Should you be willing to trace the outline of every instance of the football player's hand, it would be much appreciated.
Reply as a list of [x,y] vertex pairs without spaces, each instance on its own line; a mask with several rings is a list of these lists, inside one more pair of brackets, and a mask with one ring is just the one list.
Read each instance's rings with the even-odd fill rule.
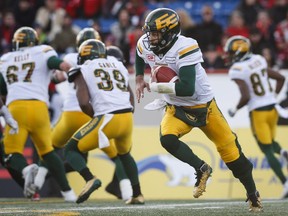
[[155,78],[154,80],[152,76],[149,80],[149,84],[148,82],[150,90],[154,92],[158,92],[157,84],[155,80]]
[[140,102],[140,99],[144,97],[144,89],[147,88],[147,89],[150,93],[150,88],[148,83],[144,81],[144,76],[142,75],[138,75],[136,78],[136,95],[138,103]]
[[17,134],[19,129],[18,126],[18,125],[17,121],[15,121],[11,114],[5,105],[3,105],[0,110],[0,114],[4,117],[6,124],[10,126],[11,128],[9,132],[9,134]]
[[228,113],[230,117],[234,117],[237,111],[237,108],[230,108],[229,110],[228,108]]
[[66,72],[58,70],[57,71],[56,69],[52,75],[52,79],[51,80],[56,84],[66,81],[68,78],[68,76]]
[[17,121],[15,121],[12,117],[12,115],[10,118],[6,119],[6,123],[12,128],[9,130],[9,134],[17,134],[19,131],[19,129]]

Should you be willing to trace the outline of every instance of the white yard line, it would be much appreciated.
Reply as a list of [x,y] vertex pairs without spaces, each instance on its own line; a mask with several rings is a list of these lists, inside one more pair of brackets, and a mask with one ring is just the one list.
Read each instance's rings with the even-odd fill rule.
[[[130,208],[133,209],[170,209],[182,207],[187,208],[188,206],[190,210],[196,209],[223,209],[229,205],[241,204],[245,204],[246,203],[242,201],[220,202],[214,201],[216,202],[206,202],[196,203],[174,204],[151,204],[151,205],[148,203],[144,205],[127,206],[127,205],[123,206],[113,207],[102,207],[98,206],[94,207],[80,207],[74,208],[68,207],[70,208],[48,209],[26,209],[22,207],[16,208],[3,208],[0,210],[0,214],[5,214],[26,213],[37,213],[44,212],[42,213],[55,212],[67,212],[95,210],[99,211],[108,210],[119,210],[124,209],[126,210]],[[283,202],[283,200],[266,200],[268,201],[263,201],[263,203],[270,203]]]

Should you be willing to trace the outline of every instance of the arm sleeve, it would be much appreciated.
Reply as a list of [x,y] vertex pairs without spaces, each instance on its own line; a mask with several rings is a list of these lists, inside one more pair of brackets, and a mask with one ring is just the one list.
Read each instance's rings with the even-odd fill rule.
[[145,63],[143,59],[138,55],[137,51],[136,50],[135,64],[136,76],[139,75],[144,75],[145,65]]
[[49,69],[57,69],[61,70],[60,68],[60,64],[64,61],[55,56],[52,56],[48,59],[47,64]]
[[68,73],[68,82],[70,82],[70,83],[74,82],[75,78],[80,74],[81,74],[81,69],[79,68],[73,68],[69,70]]
[[175,83],[175,86],[176,96],[191,96],[194,94],[195,90],[195,86],[196,74],[195,65],[190,65],[188,66],[184,66],[180,68],[179,73],[179,79],[180,81]]

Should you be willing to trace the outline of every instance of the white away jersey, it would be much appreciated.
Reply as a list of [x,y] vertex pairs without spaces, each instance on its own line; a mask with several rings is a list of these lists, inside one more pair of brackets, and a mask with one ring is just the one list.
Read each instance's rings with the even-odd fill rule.
[[45,45],[37,45],[39,46],[29,47],[23,48],[18,51],[10,52],[2,56],[0,62],[0,71],[2,74],[7,85],[7,90],[8,92],[6,104],[8,104],[15,100],[35,99],[49,103],[48,90],[48,86],[51,80],[52,70],[48,69],[47,63],[48,59],[53,56],[57,56],[57,54],[53,48],[49,46]]
[[252,54],[250,58],[244,61],[234,63],[229,70],[229,75],[231,79],[239,79],[245,81],[249,89],[250,95],[250,99],[247,105],[249,111],[268,105],[274,104],[276,103],[276,99],[274,95],[274,92],[269,82],[267,70],[267,63],[263,56]]
[[207,103],[208,101],[212,100],[214,96],[205,71],[201,64],[203,60],[201,51],[196,40],[180,35],[177,40],[167,53],[163,56],[156,56],[153,52],[148,50],[145,46],[143,40],[147,35],[143,35],[138,41],[137,46],[137,53],[146,63],[150,65],[151,69],[160,65],[167,66],[171,68],[179,75],[179,69],[184,66],[195,65],[196,73],[195,89],[195,93],[190,97],[180,97],[175,95],[169,94],[163,94],[165,101],[171,104],[182,106],[190,106]]
[[[68,80],[64,82],[66,82],[68,83],[69,89],[63,96],[64,98],[63,106],[62,110],[65,111],[82,111],[80,107],[77,99],[75,86],[73,82],[69,84]],[[72,67],[76,67],[78,66],[77,63],[78,53],[70,53],[64,56],[63,60],[69,63]]]
[[128,87],[129,75],[128,71],[123,64],[113,57],[109,57],[108,59],[100,58],[85,62],[81,67],[81,72],[85,80],[89,90],[91,103],[93,107],[94,113],[94,117],[98,115],[106,114],[115,111],[130,108],[133,106],[130,103],[130,94],[127,87]]

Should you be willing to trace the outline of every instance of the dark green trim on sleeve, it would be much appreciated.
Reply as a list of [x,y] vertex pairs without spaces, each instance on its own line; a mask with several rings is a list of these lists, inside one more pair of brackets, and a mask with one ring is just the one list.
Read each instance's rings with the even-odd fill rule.
[[144,75],[145,67],[146,65],[143,59],[138,55],[137,51],[136,50],[135,64],[136,76],[139,75]]
[[7,87],[6,83],[2,74],[0,72],[0,94],[4,96],[8,95],[7,94]]
[[191,96],[194,94],[195,90],[196,72],[195,65],[188,65],[190,66],[185,66],[180,68],[179,73],[179,77],[180,81],[175,83],[175,86],[176,96]]
[[184,54],[179,57],[179,59],[181,59],[189,55],[199,51],[199,48],[198,48],[196,49],[195,49]]
[[60,64],[64,61],[62,60],[56,56],[53,56],[49,58],[47,62],[48,68],[51,69],[60,69]]

